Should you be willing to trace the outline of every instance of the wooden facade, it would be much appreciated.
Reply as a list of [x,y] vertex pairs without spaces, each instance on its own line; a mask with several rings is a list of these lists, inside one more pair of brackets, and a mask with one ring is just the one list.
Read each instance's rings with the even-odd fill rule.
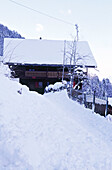
[[[73,42],[71,41],[57,40],[52,40],[20,39],[5,39],[4,42],[4,63],[8,64],[10,68],[12,71],[12,76],[16,78],[19,78],[20,83],[28,86],[30,90],[34,90],[38,92],[43,94],[44,93],[44,89],[47,85],[52,84],[53,84],[62,80],[63,67],[63,63],[65,67],[63,79],[69,81],[70,81],[70,75],[68,75],[69,70],[68,67],[73,68],[74,63],[70,58],[72,54],[71,47],[73,46]],[[84,41],[78,41],[77,44],[77,50],[75,58],[77,62],[77,66],[84,66],[86,69],[91,68],[96,68],[97,66],[96,62],[92,53],[89,46],[88,42]],[[75,82],[77,82],[77,75],[75,78]],[[79,59],[79,55],[81,59],[80,61]],[[66,55],[64,57],[64,54],[68,54]]]
[[[16,78],[19,78],[19,82],[24,85],[26,85],[28,86],[30,90],[39,92],[39,93],[43,94],[44,92],[45,87],[49,85],[50,84],[55,84],[53,83],[62,81],[62,77],[63,67],[62,65],[54,65],[56,66],[50,65],[37,65],[29,64],[21,65],[23,64],[16,65],[12,63],[8,63],[9,67],[12,71],[12,76]],[[69,81],[68,69],[66,66],[64,74],[64,80],[65,80]]]

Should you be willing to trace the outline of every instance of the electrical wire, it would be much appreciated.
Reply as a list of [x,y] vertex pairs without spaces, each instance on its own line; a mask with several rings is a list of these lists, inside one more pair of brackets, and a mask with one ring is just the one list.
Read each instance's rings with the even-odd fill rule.
[[15,3],[15,4],[23,7],[32,11],[40,14],[50,18],[56,20],[60,22],[62,22],[66,24],[68,24],[74,26],[74,24],[59,18],[55,17],[43,12],[37,10],[30,7],[14,1],[13,0],[9,0],[10,2]]

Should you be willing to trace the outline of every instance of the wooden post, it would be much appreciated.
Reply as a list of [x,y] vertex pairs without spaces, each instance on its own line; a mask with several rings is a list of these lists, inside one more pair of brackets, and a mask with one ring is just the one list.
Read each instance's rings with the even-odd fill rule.
[[94,91],[93,95],[93,99],[92,110],[94,114],[95,108],[95,95],[96,91]]
[[86,93],[84,93],[84,104],[85,108],[87,108],[86,97]]
[[73,86],[72,82],[73,82],[72,78],[73,78],[71,73],[70,78],[70,98],[72,99]]
[[108,108],[108,95],[106,98],[106,103],[105,114],[105,118],[107,116]]

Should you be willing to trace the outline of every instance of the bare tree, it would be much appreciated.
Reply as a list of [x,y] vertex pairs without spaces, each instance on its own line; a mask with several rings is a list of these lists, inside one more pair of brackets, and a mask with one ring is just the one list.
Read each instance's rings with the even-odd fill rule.
[[[81,56],[79,53],[77,49],[79,38],[79,34],[78,36],[79,31],[78,29],[78,25],[74,25],[76,26],[76,35],[74,39],[72,40],[74,41],[65,41],[64,46],[64,52],[63,67],[63,74],[64,76],[64,72],[65,64],[68,69],[68,73],[70,81],[69,85],[70,97],[71,98],[72,98],[73,84],[74,79],[77,77],[78,77],[78,83],[75,87],[75,88],[81,83],[80,79],[81,80],[83,76],[83,72],[84,74],[86,73],[82,70],[85,68],[85,64],[84,63],[85,57],[88,57],[88,55],[84,56],[85,55]],[[82,64],[78,64],[81,63],[82,60]],[[62,79],[63,81],[63,78]]]

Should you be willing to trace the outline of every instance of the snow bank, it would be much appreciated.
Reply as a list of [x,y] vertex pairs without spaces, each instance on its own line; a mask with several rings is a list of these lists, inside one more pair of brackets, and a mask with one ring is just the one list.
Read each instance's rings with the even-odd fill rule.
[[[3,170],[52,170],[65,170],[85,170],[89,169],[94,170],[108,170],[112,169],[112,135],[111,131],[112,127],[112,124],[108,122],[105,118],[95,114],[92,114],[91,110],[84,108],[77,103],[69,99],[67,95],[66,90],[56,93],[48,93],[43,96],[35,92],[29,92],[28,88],[19,84],[18,82],[12,81],[0,74],[0,114],[0,169]],[[22,94],[17,92],[22,88]]]
[[107,120],[111,122],[112,122],[112,115],[108,114],[106,117]]

